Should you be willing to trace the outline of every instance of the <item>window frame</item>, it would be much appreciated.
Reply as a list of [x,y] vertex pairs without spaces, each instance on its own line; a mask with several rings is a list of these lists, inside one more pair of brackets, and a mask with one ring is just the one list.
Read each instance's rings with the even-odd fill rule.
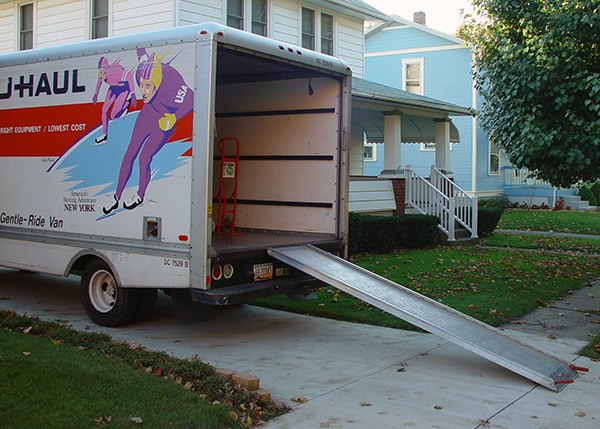
[[[112,14],[112,0],[106,0],[107,4],[107,12],[106,16],[98,15],[100,16],[95,16],[94,13],[96,0],[89,0],[89,5],[88,9],[89,13],[89,18],[88,22],[89,24],[89,28],[88,35],[91,40],[99,39],[111,36],[112,30],[111,22],[110,18]],[[95,30],[95,21],[102,18],[106,18],[106,36],[101,36],[99,37],[94,34]]]
[[[306,49],[308,49],[328,55],[335,56],[337,48],[336,39],[336,23],[337,23],[335,14],[317,8],[301,5],[299,14],[300,18],[299,33],[299,45]],[[312,36],[313,40],[313,47],[305,46],[304,41],[304,36],[309,33],[304,33],[304,10],[311,11],[313,15],[312,23],[313,25],[313,32]],[[324,39],[323,34],[323,22],[322,18],[325,15],[331,18],[331,40]],[[329,40],[331,44],[331,53],[327,52],[323,52],[323,40]]]
[[[36,5],[35,1],[24,1],[15,4],[16,8],[17,24],[16,33],[17,31],[16,40],[16,45],[17,51],[22,51],[32,49],[36,47],[35,39],[36,15]],[[23,8],[31,5],[31,29],[23,30]],[[31,35],[31,46],[23,47],[23,36],[25,32]]]
[[[223,9],[223,20],[227,26],[234,28],[238,28],[243,31],[268,37],[270,29],[270,11],[269,4],[270,0],[264,0],[264,14],[265,22],[257,21],[253,16],[254,0],[239,0],[241,4],[241,9],[242,17],[235,17],[236,19],[240,19],[241,21],[240,27],[234,27],[229,24],[229,19],[231,15],[229,13],[229,0],[227,0]],[[253,31],[255,22],[263,26],[264,30],[264,34],[260,33],[256,33]]]
[[[501,160],[500,147],[495,143],[493,139],[488,139],[488,155],[487,159],[488,169],[488,176],[496,176],[500,175],[500,164]],[[496,169],[495,172],[492,168],[493,163],[492,158],[495,154],[496,160]],[[495,153],[492,152],[492,147],[495,146]]]
[[[402,90],[418,95],[424,95],[424,57],[418,57],[416,58],[402,58]],[[419,64],[419,76],[418,80],[420,91],[418,92],[409,91],[407,84],[409,80],[407,74],[407,67],[413,64]],[[416,79],[409,79],[412,81]]]
[[[370,142],[367,142],[363,143],[363,161],[366,162],[376,162],[377,160],[377,143]],[[371,156],[367,156],[365,149],[368,149],[366,148],[370,148],[371,154]]]

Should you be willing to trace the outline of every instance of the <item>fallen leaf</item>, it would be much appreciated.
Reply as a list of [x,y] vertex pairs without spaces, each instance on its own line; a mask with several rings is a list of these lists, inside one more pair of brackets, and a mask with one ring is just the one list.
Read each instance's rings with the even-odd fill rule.
[[159,377],[162,375],[162,371],[161,368],[157,368],[154,372],[154,374],[158,377]]
[[143,419],[140,417],[131,417],[130,419],[131,423],[136,424],[143,424]]
[[547,336],[548,339],[555,340],[557,337],[555,335],[551,334]]
[[51,339],[52,344],[56,346],[59,345],[60,345],[61,341],[62,340],[55,339]]
[[443,409],[444,408],[440,405],[436,405],[435,404],[434,409],[439,410]]
[[238,421],[239,417],[237,413],[234,411],[230,411],[229,413],[229,417],[236,421]]
[[596,352],[600,353],[600,343],[596,343],[598,344],[595,344],[594,349]]
[[361,402],[360,405],[362,407],[368,407],[372,406],[372,404],[367,402]]
[[32,328],[32,326],[28,326],[30,327],[24,328],[22,332],[25,334],[29,334],[31,332]]
[[291,398],[291,401],[298,403],[306,403],[307,401],[308,400],[304,397],[300,396],[296,397]]
[[556,407],[559,405],[556,403],[550,402],[547,403],[549,406]]
[[112,416],[102,416],[98,418],[93,419],[95,420],[94,421],[97,426],[111,423],[112,419]]
[[587,415],[586,414],[584,411],[578,410],[575,414],[575,416],[579,417],[583,417]]
[[22,355],[25,357],[27,357],[31,355],[31,352],[22,352]]

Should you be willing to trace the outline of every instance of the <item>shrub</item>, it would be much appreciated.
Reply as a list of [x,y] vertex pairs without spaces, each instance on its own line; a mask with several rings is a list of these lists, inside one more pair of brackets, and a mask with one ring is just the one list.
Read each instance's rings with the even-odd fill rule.
[[511,204],[506,196],[500,196],[496,197],[479,199],[478,203],[478,207],[495,207],[500,209],[503,211]]
[[595,206],[600,205],[600,182],[595,182],[597,183],[584,185],[579,189],[579,194],[582,200],[588,201],[590,205]]
[[478,212],[478,236],[480,237],[491,234],[495,230],[503,212],[502,209],[495,207],[487,207],[479,207]]
[[349,220],[349,254],[354,255],[361,253],[386,253],[400,247],[424,247],[437,244],[439,236],[438,226],[439,220],[436,216],[420,215],[379,216],[373,215],[359,215],[351,212]]

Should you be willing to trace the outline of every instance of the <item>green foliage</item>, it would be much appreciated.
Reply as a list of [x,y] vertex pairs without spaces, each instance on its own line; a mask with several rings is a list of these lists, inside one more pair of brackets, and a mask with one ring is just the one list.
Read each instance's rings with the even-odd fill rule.
[[473,43],[476,85],[484,100],[480,113],[483,126],[490,138],[506,150],[512,163],[519,167],[526,167],[535,172],[537,177],[547,180],[556,186],[568,186],[580,180],[591,181],[600,178],[600,5],[597,0],[533,0],[529,1],[475,0],[476,17],[466,22],[458,34]]
[[579,191],[579,194],[582,200],[588,201],[590,205],[595,206],[600,206],[600,181],[593,184],[587,184],[582,186]]
[[488,207],[484,206],[478,208],[478,236],[481,237],[491,234],[496,228],[501,218],[503,211],[500,207]]
[[508,207],[509,201],[507,197],[503,196],[500,197],[486,198],[478,200],[478,208],[487,207],[493,207],[501,209],[503,211]]
[[351,213],[349,221],[349,254],[370,253],[385,253],[401,247],[410,248],[431,246],[438,243],[439,235],[438,226],[439,220],[436,216],[419,215],[384,216],[363,215]]

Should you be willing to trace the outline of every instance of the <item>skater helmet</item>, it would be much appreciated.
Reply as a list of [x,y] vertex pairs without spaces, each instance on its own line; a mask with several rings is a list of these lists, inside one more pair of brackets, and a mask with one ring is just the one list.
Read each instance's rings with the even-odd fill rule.
[[109,67],[109,63],[106,57],[103,56],[99,58],[98,65],[98,69],[105,69]]
[[152,53],[149,58],[145,61],[141,62],[138,66],[136,72],[136,80],[139,85],[142,79],[151,81],[156,89],[158,89],[162,81],[162,65],[160,59],[156,54],[157,53]]

